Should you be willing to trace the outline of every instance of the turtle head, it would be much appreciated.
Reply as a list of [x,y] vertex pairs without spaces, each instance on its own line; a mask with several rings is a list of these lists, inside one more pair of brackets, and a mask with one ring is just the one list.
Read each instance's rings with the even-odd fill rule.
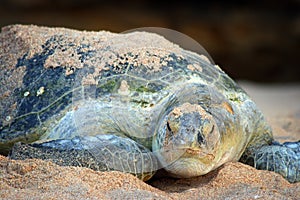
[[216,167],[215,154],[220,142],[220,134],[214,118],[199,105],[187,103],[185,103],[180,106],[174,108],[168,115],[159,128],[158,136],[155,142],[154,146],[158,155],[158,157],[163,167],[172,175],[178,177],[183,177],[187,178],[202,175],[207,173]]

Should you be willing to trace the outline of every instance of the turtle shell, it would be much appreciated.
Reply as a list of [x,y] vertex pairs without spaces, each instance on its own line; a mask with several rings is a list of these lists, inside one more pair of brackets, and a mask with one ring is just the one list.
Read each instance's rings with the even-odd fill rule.
[[[185,50],[156,34],[143,32],[137,32],[122,34],[115,34],[107,32],[81,32],[67,29],[17,25],[3,28],[0,36],[1,84],[0,92],[1,96],[0,107],[0,152],[6,154],[13,144],[19,141],[27,143],[39,140],[50,140],[64,138],[71,138],[78,135],[112,134],[131,138],[148,148],[152,149],[152,136],[157,133],[157,124],[171,104],[182,103],[188,98],[190,103],[198,104],[213,113],[222,110],[219,119],[220,127],[226,131],[229,125],[240,134],[242,128],[248,123],[248,128],[253,129],[251,119],[257,110],[254,104],[240,87],[217,66],[213,64],[204,56]],[[245,146],[252,136],[252,131],[246,131],[247,134],[241,137],[241,144]],[[240,147],[237,158],[241,155],[245,147]],[[248,112],[247,117],[239,114],[243,112]]]
[[[1,48],[1,86],[0,119],[0,152],[5,153],[15,142],[20,141],[28,143],[38,140],[43,136],[52,137],[49,133],[53,130],[67,112],[81,105],[88,104],[86,100],[91,99],[105,101],[123,101],[127,98],[127,104],[131,107],[141,107],[149,110],[161,101],[167,98],[173,91],[172,85],[184,83],[196,79],[204,85],[213,84],[221,90],[242,91],[231,79],[216,66],[210,64],[207,58],[184,50],[160,36],[152,33],[139,33],[115,34],[107,32],[90,33],[64,29],[52,29],[40,27],[16,25],[3,28],[0,38]],[[145,122],[144,118],[149,116],[140,116],[142,120],[135,122],[140,128]],[[72,129],[61,137],[71,136],[76,132]]]

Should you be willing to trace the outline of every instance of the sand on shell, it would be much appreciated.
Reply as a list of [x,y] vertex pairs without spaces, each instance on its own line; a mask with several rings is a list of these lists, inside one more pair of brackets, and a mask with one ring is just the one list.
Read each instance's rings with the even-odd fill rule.
[[[162,177],[152,180],[146,183],[129,174],[118,172],[97,172],[90,169],[77,167],[61,167],[50,162],[36,159],[20,161],[11,160],[3,156],[0,156],[0,199],[298,199],[300,196],[300,183],[291,184],[279,175],[275,173],[267,171],[260,171],[241,163],[228,163],[216,170],[204,176],[188,179],[178,179]],[[274,134],[275,138],[281,141],[290,140],[300,140],[300,85],[276,86],[263,86],[242,82],[241,85],[253,98],[265,113],[267,118],[274,130]],[[8,58],[7,62],[14,62],[13,56]],[[18,53],[22,50],[15,49]],[[34,49],[31,51],[38,51],[38,49]],[[33,42],[32,40],[23,40]],[[28,36],[32,34],[24,34]]]

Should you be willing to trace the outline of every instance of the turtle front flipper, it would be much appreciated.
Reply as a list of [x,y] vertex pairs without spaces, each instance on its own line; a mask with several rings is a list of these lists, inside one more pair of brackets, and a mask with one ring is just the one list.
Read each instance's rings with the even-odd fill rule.
[[244,159],[246,164],[249,164],[260,170],[266,170],[273,171],[280,174],[290,182],[292,183],[300,181],[300,141],[296,142],[286,142],[281,144],[277,142],[273,142],[273,144],[263,146],[257,149],[248,159]]
[[145,181],[150,179],[154,174],[157,169],[157,160],[150,150],[130,139],[112,135],[98,135],[96,136],[90,136],[80,137],[78,136],[71,139],[62,139],[54,140],[42,143],[27,144],[19,143],[15,144],[10,154],[10,158],[15,159],[24,159],[37,158],[39,159],[50,160],[55,163],[62,166],[74,166],[85,167],[100,171],[118,171],[130,173]]

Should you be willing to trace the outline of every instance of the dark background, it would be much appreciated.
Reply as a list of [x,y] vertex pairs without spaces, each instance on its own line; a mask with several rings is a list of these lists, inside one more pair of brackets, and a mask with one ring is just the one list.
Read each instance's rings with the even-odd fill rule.
[[191,1],[135,0],[125,1],[91,0],[0,0],[0,27],[11,24],[32,24],[48,26],[56,26],[86,30],[107,30],[115,32],[120,32],[135,28],[153,26],[174,29],[191,37],[204,46],[216,63],[235,79],[243,79],[262,82],[300,82],[300,0],[291,0],[277,1],[273,0],[251,1]]

